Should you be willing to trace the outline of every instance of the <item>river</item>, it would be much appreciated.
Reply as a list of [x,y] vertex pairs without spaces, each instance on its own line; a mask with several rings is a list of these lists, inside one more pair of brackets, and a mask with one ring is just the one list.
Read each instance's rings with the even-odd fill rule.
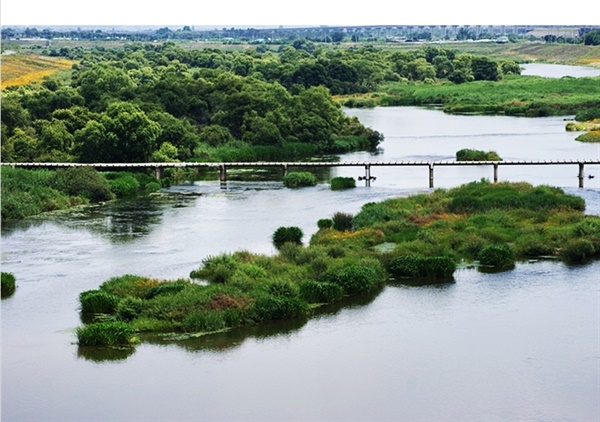
[[[275,253],[269,238],[278,226],[295,225],[303,228],[306,242],[317,229],[316,221],[339,211],[356,213],[364,203],[429,191],[427,169],[373,168],[374,185],[332,193],[325,180],[336,175],[360,176],[358,169],[339,167],[322,173],[319,186],[295,190],[284,189],[277,174],[232,173],[226,187],[213,180],[169,188],[169,195],[132,202],[117,203],[2,226],[2,271],[14,272],[18,283],[16,294],[2,301],[2,421],[360,420],[462,421],[469,420],[599,420],[598,392],[600,385],[599,306],[600,262],[573,267],[554,262],[519,263],[513,271],[485,275],[471,269],[457,270],[455,283],[437,287],[386,286],[376,297],[327,309],[307,321],[295,321],[180,342],[147,341],[131,352],[96,354],[77,348],[74,331],[81,323],[78,312],[78,293],[94,288],[110,277],[130,273],[163,278],[186,277],[208,255],[243,249],[268,254]],[[448,116],[437,110],[409,107],[346,111],[386,135],[379,152],[347,154],[341,160],[392,160],[451,159],[460,148],[493,149],[505,159],[600,159],[600,146],[573,141],[577,134],[566,132],[564,117],[530,119],[498,116]],[[577,188],[577,166],[531,167],[500,167],[500,180],[518,180],[555,185],[586,199],[587,212],[600,215],[600,166],[586,166],[585,189]],[[491,167],[436,168],[436,187],[449,187],[492,175]]]

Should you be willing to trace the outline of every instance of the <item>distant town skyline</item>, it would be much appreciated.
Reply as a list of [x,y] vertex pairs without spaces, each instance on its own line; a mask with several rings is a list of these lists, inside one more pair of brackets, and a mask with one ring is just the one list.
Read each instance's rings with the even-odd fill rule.
[[534,6],[519,0],[507,0],[500,2],[485,2],[469,0],[414,2],[407,3],[376,0],[354,3],[338,1],[306,0],[299,2],[276,3],[263,0],[235,0],[198,3],[178,0],[159,3],[136,0],[106,0],[102,2],[85,3],[85,8],[80,1],[68,0],[29,0],[3,0],[0,4],[0,22],[2,26],[29,25],[33,26],[76,25],[86,26],[95,25],[119,26],[140,25],[176,26],[186,25],[202,27],[301,26],[430,25],[599,25],[598,12],[600,8],[595,0],[579,0],[566,12],[563,3],[538,3]]

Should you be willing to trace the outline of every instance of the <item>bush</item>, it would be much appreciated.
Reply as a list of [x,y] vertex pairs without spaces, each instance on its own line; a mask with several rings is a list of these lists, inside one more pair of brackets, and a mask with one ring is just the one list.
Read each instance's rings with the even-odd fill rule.
[[178,280],[173,282],[164,282],[157,285],[151,288],[146,292],[145,297],[147,299],[151,299],[157,296],[162,295],[174,294],[179,292],[185,288],[185,287],[191,283],[182,280]]
[[354,178],[350,177],[335,177],[330,180],[331,191],[332,190],[339,190],[351,188],[355,188],[356,187],[356,183]]
[[291,227],[280,227],[273,233],[272,239],[274,246],[279,250],[284,244],[289,242],[300,245],[302,244],[303,233],[301,229],[292,225]]
[[336,212],[333,216],[332,220],[333,222],[333,228],[338,231],[348,231],[352,230],[353,226],[353,220],[354,216],[351,214],[340,212]]
[[86,198],[93,202],[98,202],[113,199],[114,195],[112,193],[108,182],[101,174],[91,167],[84,166],[57,170],[52,181],[52,187],[72,196],[81,196]]
[[428,257],[412,255],[397,256],[390,259],[387,265],[388,270],[391,275],[396,278],[415,278],[438,279],[451,279],[456,268],[456,264],[451,258],[443,256]]
[[109,185],[111,190],[117,197],[121,198],[134,195],[140,190],[140,183],[133,175],[129,174],[121,174],[119,177],[113,180],[109,180]]
[[592,241],[585,239],[574,239],[567,242],[561,250],[560,252],[560,256],[567,264],[578,264],[585,263],[597,254],[598,252]]
[[81,293],[79,297],[81,306],[81,312],[85,314],[102,313],[111,314],[115,313],[120,299],[117,296],[97,290],[89,290]]
[[331,303],[339,300],[343,297],[344,289],[338,284],[327,282],[320,282],[312,280],[306,280],[300,283],[300,297],[309,303]]
[[255,316],[258,321],[281,320],[301,317],[306,316],[308,309],[307,303],[296,297],[291,298],[287,297],[267,295],[263,295],[258,298],[254,304],[253,309]]
[[489,151],[487,152],[479,150],[467,149],[463,149],[456,152],[456,160],[459,161],[503,161],[495,151]]
[[11,273],[5,272],[1,272],[1,297],[4,298],[11,296],[15,292],[16,288],[16,281],[15,276]]
[[332,227],[333,225],[333,220],[328,218],[318,219],[317,225],[320,230],[333,228]]
[[492,244],[484,247],[478,255],[478,259],[481,265],[491,266],[497,268],[505,268],[514,266],[515,254],[513,248],[506,244]]
[[375,266],[360,265],[356,264],[343,267],[326,276],[326,281],[337,284],[342,287],[345,293],[350,294],[357,294],[371,292],[375,290],[384,280],[383,270]]
[[116,314],[119,319],[130,322],[139,316],[142,312],[145,306],[144,300],[139,298],[133,297],[128,297],[121,300],[118,304],[116,308]]
[[221,312],[213,311],[197,311],[189,314],[183,321],[183,327],[186,332],[212,332],[221,330],[227,327]]
[[295,188],[311,186],[315,186],[317,183],[317,177],[313,174],[309,172],[289,172],[283,179],[283,183],[285,187],[291,188]]
[[78,342],[80,346],[120,346],[131,345],[134,341],[134,329],[127,323],[119,321],[112,321],[110,322],[102,322],[94,323],[78,328],[77,331]]

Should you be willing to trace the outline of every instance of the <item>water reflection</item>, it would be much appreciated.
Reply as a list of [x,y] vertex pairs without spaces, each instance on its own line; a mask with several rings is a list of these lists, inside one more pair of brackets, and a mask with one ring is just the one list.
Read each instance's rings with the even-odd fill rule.
[[81,359],[98,363],[111,363],[124,361],[135,353],[135,348],[131,347],[120,348],[98,347],[94,347],[78,346],[77,351],[77,357]]

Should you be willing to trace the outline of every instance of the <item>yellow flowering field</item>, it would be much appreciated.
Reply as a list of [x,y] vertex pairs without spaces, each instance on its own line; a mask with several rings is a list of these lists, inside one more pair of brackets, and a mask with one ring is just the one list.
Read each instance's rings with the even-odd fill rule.
[[1,88],[4,89],[10,86],[25,85],[42,81],[44,77],[50,76],[57,71],[62,70],[70,69],[75,62],[66,59],[47,57],[30,54],[11,54],[1,56]]

